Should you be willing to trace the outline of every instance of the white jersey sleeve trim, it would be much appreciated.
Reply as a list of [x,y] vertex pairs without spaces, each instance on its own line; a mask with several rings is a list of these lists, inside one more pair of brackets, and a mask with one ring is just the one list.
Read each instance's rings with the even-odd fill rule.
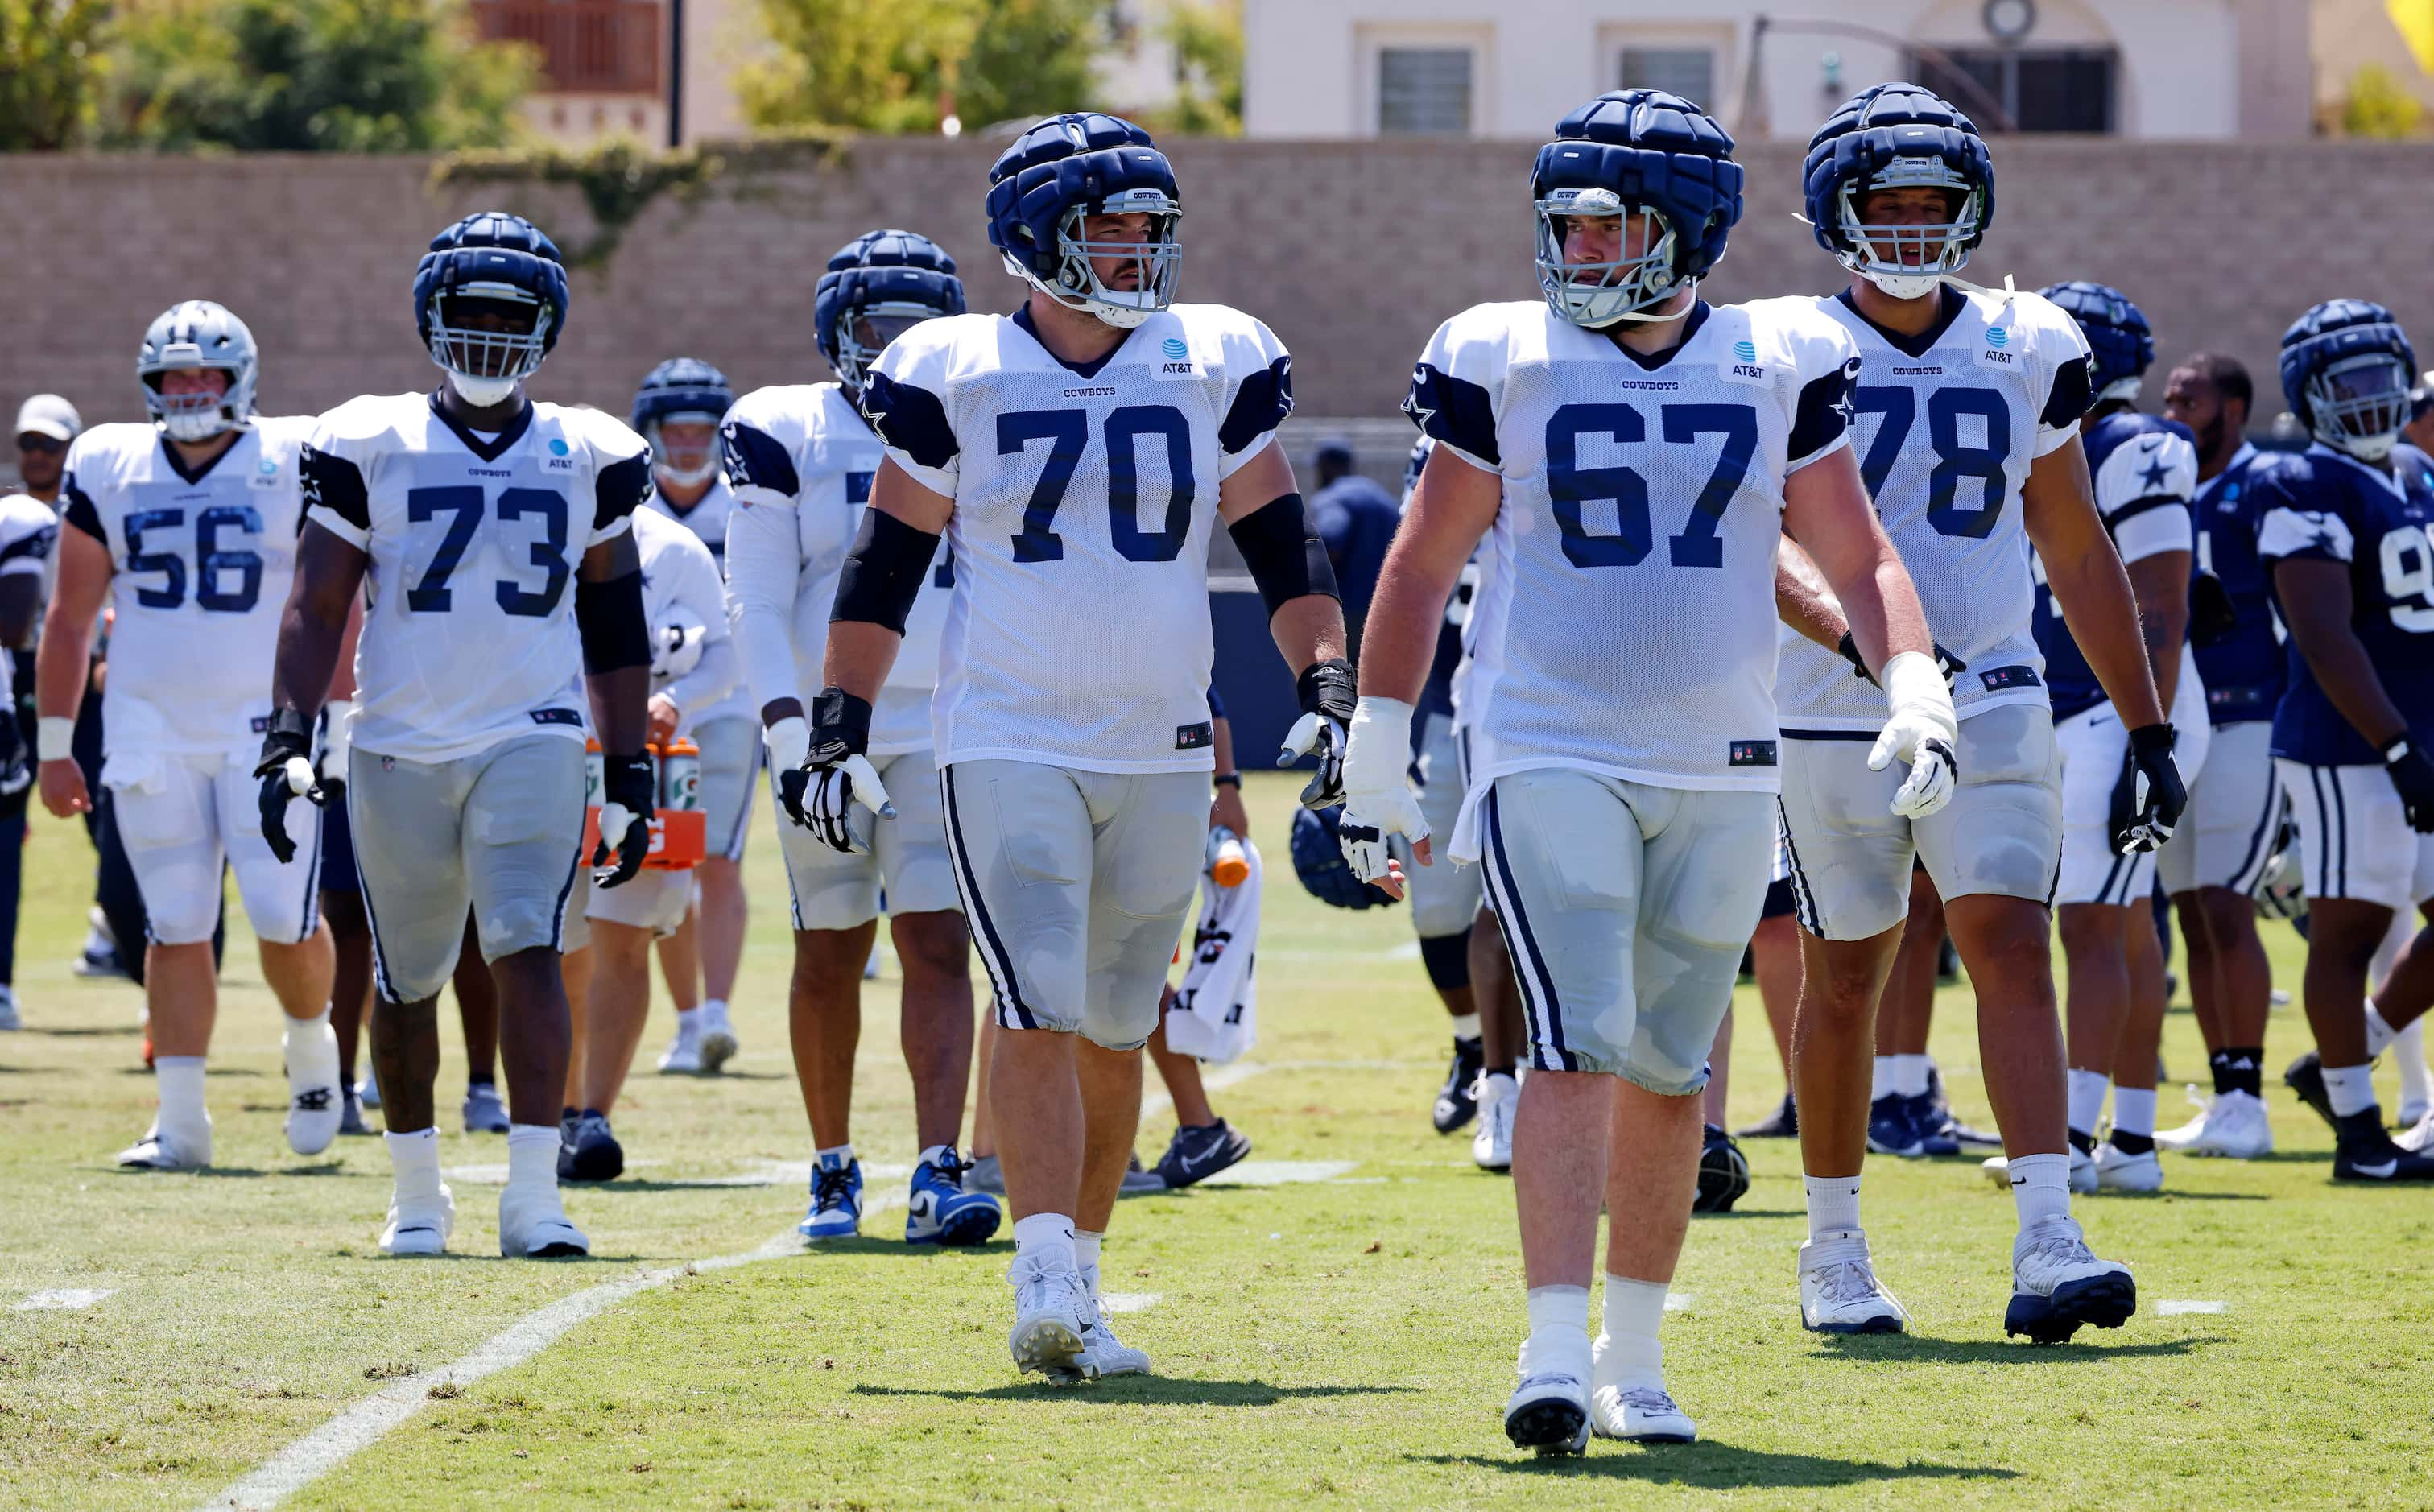
[[2260,526],[2257,551],[2261,560],[2290,557],[2306,557],[2350,562],[2355,557],[2355,538],[2348,524],[2337,514],[2329,512],[2314,513],[2281,507],[2270,511]]
[[2190,514],[2185,505],[2168,504],[2146,508],[2118,523],[2114,537],[2124,566],[2171,551],[2186,553],[2194,551],[2194,533]]

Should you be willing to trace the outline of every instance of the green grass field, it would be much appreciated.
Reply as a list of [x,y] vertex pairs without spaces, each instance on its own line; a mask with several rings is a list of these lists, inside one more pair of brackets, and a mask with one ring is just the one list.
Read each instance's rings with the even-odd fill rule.
[[[506,1263],[494,1255],[500,1139],[454,1132],[462,1062],[443,1070],[443,1141],[460,1215],[450,1261],[386,1262],[373,1245],[389,1181],[377,1140],[344,1140],[327,1158],[295,1159],[281,1138],[278,1022],[246,936],[232,937],[210,1087],[221,1169],[192,1176],[120,1175],[109,1161],[150,1116],[131,987],[70,976],[91,871],[81,831],[37,817],[17,980],[27,1029],[0,1040],[0,1504],[48,1507],[195,1506],[347,1411],[386,1392],[395,1426],[294,1494],[295,1505],[920,1506],[952,1503],[1197,1505],[1628,1504],[2128,1506],[2434,1504],[2434,1225],[2425,1193],[2334,1189],[2325,1129],[2275,1087],[2276,1157],[2246,1166],[2173,1160],[2167,1197],[2081,1201],[2094,1242],[2137,1267],[2141,1311],[2127,1328],[2045,1350],[2001,1338],[2014,1207],[1966,1161],[1871,1163],[1867,1219],[1885,1278],[1916,1316],[1910,1337],[1826,1341],[1799,1330],[1793,1256],[1804,1234],[1796,1151],[1783,1141],[1749,1144],[1757,1182],[1737,1213],[1694,1225],[1667,1330],[1670,1383],[1703,1426],[1701,1444],[1542,1463],[1512,1452],[1499,1421],[1524,1318],[1510,1189],[1426,1123],[1445,1041],[1401,911],[1328,911],[1300,892],[1283,857],[1284,782],[1250,784],[1270,867],[1260,1047],[1216,1102],[1291,1183],[1204,1188],[1126,1203],[1106,1247],[1107,1288],[1135,1297],[1123,1335],[1153,1353],[1157,1375],[1065,1390],[1017,1378],[1005,1352],[1007,1242],[958,1254],[907,1250],[899,1211],[875,1212],[861,1242],[807,1254],[791,1243],[808,1143],[784,1046],[785,895],[763,809],[751,862],[757,910],[736,1014],[745,1053],[719,1080],[638,1079],[618,1115],[629,1177],[567,1198],[597,1251],[588,1263]],[[900,1170],[914,1152],[889,982],[871,988],[856,1128],[865,1160]],[[578,1294],[602,1309],[522,1364],[464,1383],[447,1368],[533,1313]],[[1963,1115],[1986,1123],[1966,987],[1945,992],[1935,1045]],[[1781,1088],[1754,992],[1743,989],[1735,1114],[1758,1116]],[[2176,1078],[2203,1073],[2196,1027],[2183,1008],[2166,1040]],[[2299,942],[2269,925],[2279,980],[2296,982]],[[83,1308],[26,1308],[36,1292],[106,1291]],[[2288,1009],[2271,1027],[2275,1065],[2305,1039]],[[621,1296],[591,1291],[649,1273],[660,1283]],[[1168,1130],[1154,1113],[1140,1145],[1154,1159]],[[900,1199],[900,1175],[873,1176],[872,1195]]]

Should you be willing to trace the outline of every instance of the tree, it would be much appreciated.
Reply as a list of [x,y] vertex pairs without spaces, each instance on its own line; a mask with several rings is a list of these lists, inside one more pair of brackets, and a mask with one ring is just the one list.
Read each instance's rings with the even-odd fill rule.
[[761,14],[775,51],[741,70],[737,84],[746,116],[756,127],[839,126],[883,132],[934,132],[949,110],[971,126],[1094,107],[1097,92],[1091,66],[1106,26],[1103,0],[760,0]]
[[111,90],[99,130],[105,145],[178,150],[210,147],[247,150],[420,151],[504,145],[515,134],[519,103],[534,78],[534,59],[522,45],[478,42],[459,0],[144,0],[123,16],[112,36]]
[[1239,136],[1242,130],[1243,44],[1241,0],[1173,0],[1160,26],[1174,53],[1175,96],[1160,126],[1183,134]]
[[92,113],[101,62],[98,37],[109,14],[105,0],[0,0],[0,150],[55,150],[76,144]]
[[2415,134],[2423,113],[2423,105],[2404,89],[2391,71],[2378,64],[2370,64],[2357,69],[2351,77],[2349,94],[2342,110],[2342,129],[2346,134],[2363,138],[2398,139]]

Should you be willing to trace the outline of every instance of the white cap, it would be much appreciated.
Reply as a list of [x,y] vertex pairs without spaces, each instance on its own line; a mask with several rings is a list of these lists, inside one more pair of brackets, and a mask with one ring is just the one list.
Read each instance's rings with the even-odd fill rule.
[[79,415],[73,405],[62,397],[53,394],[38,394],[27,398],[20,407],[14,435],[40,434],[63,442],[72,441],[82,428]]

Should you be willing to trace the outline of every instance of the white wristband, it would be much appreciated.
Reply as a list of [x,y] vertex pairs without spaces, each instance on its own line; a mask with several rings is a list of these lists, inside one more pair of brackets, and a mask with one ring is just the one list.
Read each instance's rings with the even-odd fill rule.
[[764,740],[773,774],[801,767],[807,755],[810,742],[807,723],[801,716],[787,716],[764,729]]
[[1348,731],[1348,745],[1343,775],[1346,792],[1390,790],[1402,784],[1411,761],[1410,733],[1414,712],[1412,703],[1378,696],[1360,696]]
[[37,761],[45,762],[73,759],[73,745],[76,720],[66,717],[47,716],[37,719]]

